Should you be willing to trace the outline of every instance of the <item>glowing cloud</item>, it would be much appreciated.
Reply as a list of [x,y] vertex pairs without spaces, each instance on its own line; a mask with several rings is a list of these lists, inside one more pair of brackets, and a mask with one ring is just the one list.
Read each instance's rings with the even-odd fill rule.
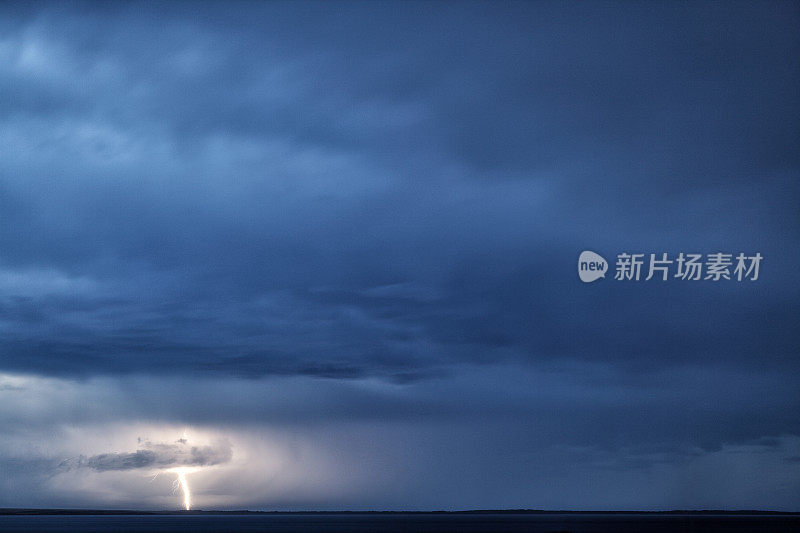
[[228,463],[232,458],[232,446],[227,440],[221,439],[210,445],[191,445],[185,433],[183,437],[173,443],[155,443],[139,439],[141,448],[131,452],[121,453],[117,452],[100,454],[88,457],[83,456],[62,462],[61,467],[65,469],[80,468],[89,468],[98,472],[149,469],[157,475],[161,472],[169,472],[178,475],[173,486],[174,492],[181,488],[184,498],[184,508],[188,511],[191,507],[191,493],[186,476],[203,468]]

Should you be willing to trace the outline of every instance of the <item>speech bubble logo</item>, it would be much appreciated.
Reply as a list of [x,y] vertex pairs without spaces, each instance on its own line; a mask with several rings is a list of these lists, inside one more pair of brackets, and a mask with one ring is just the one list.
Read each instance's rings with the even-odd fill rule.
[[581,280],[586,283],[592,282],[604,277],[608,269],[608,262],[601,256],[595,252],[586,250],[581,253],[578,260],[578,274]]

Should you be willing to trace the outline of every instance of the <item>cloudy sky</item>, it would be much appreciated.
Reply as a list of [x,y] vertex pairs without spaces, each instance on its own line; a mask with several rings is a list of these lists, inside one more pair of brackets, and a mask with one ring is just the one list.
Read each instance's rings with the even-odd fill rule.
[[[197,508],[306,509],[441,509],[496,508],[593,509],[752,508],[796,510],[800,495],[800,209],[800,8],[797,3],[143,3],[11,3],[0,6],[0,507],[178,508],[170,465],[200,465],[189,477]],[[577,278],[577,257],[588,248],[614,263],[618,253],[760,253],[764,258],[756,281],[615,280],[612,275],[587,285]]]

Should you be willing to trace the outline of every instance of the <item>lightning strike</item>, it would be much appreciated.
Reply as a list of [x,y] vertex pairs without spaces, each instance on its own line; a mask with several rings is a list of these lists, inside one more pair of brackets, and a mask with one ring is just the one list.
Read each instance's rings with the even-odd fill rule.
[[178,480],[180,484],[183,491],[184,497],[184,506],[186,510],[190,510],[191,506],[191,494],[189,486],[186,477],[186,472],[182,470],[177,472]]
[[183,494],[183,499],[184,507],[187,511],[191,509],[191,493],[187,478],[187,475],[198,470],[198,468],[184,467],[177,467],[168,470],[168,472],[175,473],[177,477],[173,483],[173,492],[177,492],[179,487]]
[[172,484],[172,492],[176,495],[180,489],[183,496],[182,507],[188,511],[192,508],[192,494],[188,479],[189,474],[227,463],[232,459],[231,444],[225,439],[219,439],[209,444],[190,444],[186,430],[181,438],[172,442],[152,442],[147,439],[138,439],[139,449],[133,452],[123,452],[103,453],[87,457],[83,456],[63,461],[58,468],[66,470],[76,468],[90,468],[98,472],[138,470],[150,469],[148,476],[152,483],[160,473],[176,474]]

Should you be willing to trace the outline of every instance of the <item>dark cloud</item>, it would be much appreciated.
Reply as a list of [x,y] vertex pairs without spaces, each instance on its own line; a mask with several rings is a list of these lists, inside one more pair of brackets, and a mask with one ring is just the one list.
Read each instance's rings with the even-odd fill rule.
[[213,445],[189,445],[184,438],[174,443],[153,443],[145,441],[142,449],[126,453],[107,453],[65,461],[61,466],[67,468],[90,468],[97,471],[119,471],[139,469],[165,469],[188,466],[210,466],[222,464],[230,461],[233,455],[231,444],[226,441],[221,441]]
[[[183,371],[405,378],[429,366],[513,356],[526,361],[566,356],[655,368],[674,360],[723,357],[742,365],[764,360],[794,366],[796,294],[790,281],[798,255],[788,244],[796,238],[797,163],[791,141],[798,125],[798,100],[790,96],[797,77],[793,15],[781,4],[733,9],[595,5],[579,9],[542,4],[486,11],[486,6],[408,6],[398,14],[377,6],[340,9],[260,7],[219,15],[217,7],[205,6],[190,17],[178,7],[159,10],[159,24],[176,31],[155,32],[152,19],[122,6],[100,10],[51,7],[16,9],[2,80],[27,100],[5,102],[5,130],[13,155],[4,163],[2,261],[9,272],[40,268],[38,276],[85,276],[106,286],[53,294],[6,295],[1,304],[9,327],[2,344],[7,369],[64,373]],[[588,245],[603,251],[760,250],[766,255],[764,280],[758,287],[579,287],[571,270],[575,254]],[[331,32],[331,17],[353,31]],[[421,298],[384,288],[413,287]]]

